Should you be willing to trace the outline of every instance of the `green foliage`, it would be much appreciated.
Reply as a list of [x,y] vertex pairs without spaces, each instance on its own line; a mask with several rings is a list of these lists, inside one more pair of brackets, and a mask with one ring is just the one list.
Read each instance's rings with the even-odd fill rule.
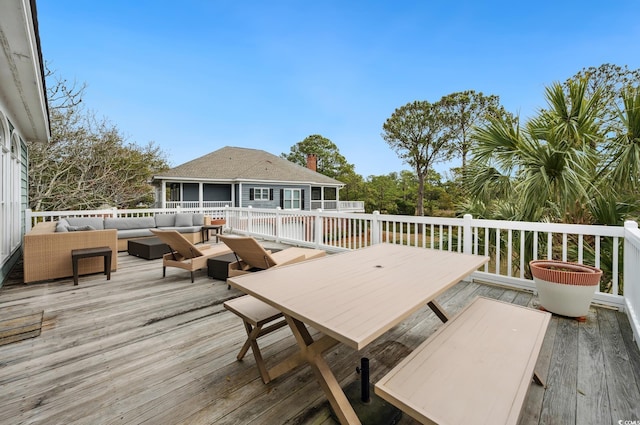
[[[475,216],[496,219],[614,225],[622,225],[625,220],[639,216],[637,192],[640,182],[640,73],[606,64],[597,69],[584,70],[563,85],[553,84],[545,90],[547,106],[521,128],[518,123],[502,119],[492,119],[473,133],[474,142],[472,171],[465,180],[470,198],[461,205],[460,213],[471,213]],[[610,287],[615,240],[611,238],[600,238],[600,266],[604,272],[601,289],[606,292]],[[584,261],[593,264],[595,260],[595,238],[584,238]],[[525,232],[525,264],[530,260],[533,252],[533,232]],[[569,235],[569,261],[577,261],[577,235]],[[538,255],[547,249],[546,235],[538,234]],[[553,246],[560,247],[562,240],[553,240]],[[621,250],[621,240],[616,247]]]
[[426,101],[415,101],[396,109],[392,115],[384,122],[382,137],[397,154],[401,158],[412,167],[418,179],[417,206],[415,215],[424,216],[424,205],[423,205],[426,176],[434,164],[445,161],[451,158],[453,148],[445,132],[445,120],[442,104],[432,104]]
[[477,92],[473,90],[466,91],[453,93],[442,97],[438,103],[441,105],[443,113],[443,119],[446,125],[446,137],[452,142],[452,146],[455,152],[461,157],[463,170],[466,168],[468,156],[469,156],[472,144],[471,134],[474,128],[487,123],[490,118],[500,118],[511,119],[511,117],[499,103],[499,97],[495,95],[486,96],[481,92]]
[[281,153],[281,157],[306,168],[307,164],[307,157],[310,153],[316,155],[317,161],[317,167],[316,171],[329,177],[342,181],[342,178],[354,174],[354,165],[347,162],[346,158],[340,154],[338,147],[330,140],[320,135],[315,134],[308,137],[292,146],[289,154]]
[[474,135],[477,144],[474,151],[474,172],[469,181],[469,193],[475,198],[485,202],[503,200],[515,204],[523,220],[536,221],[557,211],[563,211],[564,216],[555,217],[555,222],[583,216],[582,209],[596,190],[593,179],[599,159],[596,147],[604,137],[598,124],[601,115],[598,90],[590,97],[586,97],[586,81],[570,81],[567,93],[556,83],[546,90],[548,106],[522,128],[517,124],[501,119],[493,119],[484,127],[478,129]]

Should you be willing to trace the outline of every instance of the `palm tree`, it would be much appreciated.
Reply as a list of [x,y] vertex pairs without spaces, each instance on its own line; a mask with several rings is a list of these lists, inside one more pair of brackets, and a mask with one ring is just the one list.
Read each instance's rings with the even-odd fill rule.
[[608,160],[601,172],[604,181],[612,181],[621,192],[629,191],[636,192],[640,182],[640,88],[628,88],[621,93],[624,109],[618,112],[618,116],[622,130],[612,138],[606,146],[605,150]]
[[[485,127],[477,129],[475,133],[474,165],[477,169],[473,176],[469,190],[471,194],[485,201],[492,190],[494,196],[508,187],[512,188],[506,199],[516,205],[515,210],[520,211],[522,220],[537,221],[544,216],[553,215],[555,211],[565,211],[565,216],[553,217],[553,221],[564,221],[577,216],[587,203],[595,189],[593,178],[597,164],[597,146],[603,138],[598,125],[600,114],[598,107],[598,92],[588,99],[586,95],[586,82],[576,81],[569,84],[568,94],[556,83],[546,90],[548,106],[521,128],[518,122],[513,123],[500,118],[494,119]],[[505,178],[509,179],[510,185],[505,185]],[[493,196],[494,200],[505,199]],[[492,185],[499,182],[499,186]]]
[[[640,89],[628,88],[622,91],[623,108],[618,114],[619,123],[615,126],[603,119],[606,109],[600,99],[601,91],[596,89],[592,96],[588,96],[584,80],[568,81],[566,91],[557,83],[546,89],[547,107],[523,126],[496,119],[474,133],[475,146],[474,151],[473,178],[468,187],[472,198],[467,205],[482,202],[486,213],[492,211],[496,214],[486,218],[504,218],[506,210],[514,220],[617,225],[622,225],[624,219],[638,213],[637,191],[640,185]],[[611,265],[612,241],[605,240],[600,247],[601,264],[604,270]],[[525,253],[527,264],[533,253],[533,234],[526,234]],[[585,241],[585,260],[592,252],[590,241]],[[544,244],[544,240],[538,240],[539,249]]]

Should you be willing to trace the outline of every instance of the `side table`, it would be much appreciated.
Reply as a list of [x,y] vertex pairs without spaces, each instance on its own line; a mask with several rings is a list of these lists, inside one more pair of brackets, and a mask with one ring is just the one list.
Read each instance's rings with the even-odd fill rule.
[[210,230],[215,230],[216,242],[217,244],[219,242],[218,237],[222,230],[222,225],[217,224],[219,225],[203,225],[201,228],[201,238],[202,242],[209,241],[209,234]]
[[110,280],[111,272],[111,267],[112,251],[110,247],[96,247],[92,248],[75,249],[71,251],[73,272],[74,281],[74,285],[78,285],[78,260],[84,258],[97,257],[104,256],[104,272],[107,276],[107,280]]

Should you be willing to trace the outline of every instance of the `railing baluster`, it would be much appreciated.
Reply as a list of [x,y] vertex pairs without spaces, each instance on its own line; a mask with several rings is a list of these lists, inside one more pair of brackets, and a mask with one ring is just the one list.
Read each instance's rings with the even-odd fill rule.
[[520,255],[519,253],[520,261],[520,270],[519,277],[524,280],[525,262],[525,232],[524,230],[520,230]]
[[512,258],[513,254],[512,249],[512,229],[508,229],[507,240],[507,274],[508,276],[512,276]]
[[500,229],[496,229],[496,264],[495,268],[496,268],[495,274],[500,276],[501,254],[500,256],[501,251],[500,234]]

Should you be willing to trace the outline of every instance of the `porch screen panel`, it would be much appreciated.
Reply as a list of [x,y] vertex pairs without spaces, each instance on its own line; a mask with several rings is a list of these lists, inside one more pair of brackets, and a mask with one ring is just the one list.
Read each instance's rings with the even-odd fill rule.
[[231,201],[231,185],[217,184],[203,184],[203,201]]
[[183,201],[199,201],[199,184],[197,183],[184,183],[183,186]]

